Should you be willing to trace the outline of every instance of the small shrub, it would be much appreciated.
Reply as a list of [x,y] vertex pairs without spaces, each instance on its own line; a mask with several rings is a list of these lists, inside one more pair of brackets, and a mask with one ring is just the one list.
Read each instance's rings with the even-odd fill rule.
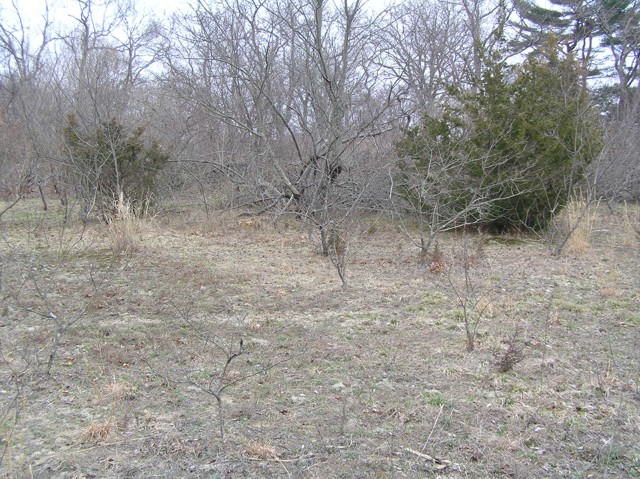
[[76,115],[69,115],[63,135],[74,177],[74,181],[83,204],[83,217],[86,221],[90,215],[97,214],[100,219],[108,221],[111,216],[117,215],[117,211],[113,211],[113,198],[123,194],[133,214],[140,217],[146,214],[153,205],[158,189],[159,175],[168,163],[169,157],[155,141],[146,146],[143,138],[144,128],[140,127],[131,130],[115,119],[103,122],[93,131],[86,125],[81,125]]
[[338,227],[333,227],[330,232],[328,240],[331,254],[333,253],[338,257],[343,257],[346,251],[347,243],[342,233]]
[[423,397],[429,405],[438,407],[447,404],[446,398],[443,393],[438,390],[427,390],[423,392]]
[[511,371],[517,363],[521,362],[524,358],[523,347],[518,343],[517,338],[518,332],[517,329],[513,336],[504,341],[506,348],[498,348],[493,351],[494,356],[496,359],[496,365],[499,372],[504,373]]
[[[329,229],[325,234],[326,238],[324,242],[326,242],[328,255],[337,271],[342,283],[343,289],[347,289],[348,279],[348,270],[350,251],[350,242],[348,238],[349,232],[349,226],[344,223],[340,225],[331,225]],[[325,249],[324,244],[322,249]]]
[[128,382],[123,380],[119,380],[117,381],[114,379],[103,388],[102,392],[105,398],[106,399],[115,402],[123,400],[132,400],[136,398],[138,393],[136,388]]

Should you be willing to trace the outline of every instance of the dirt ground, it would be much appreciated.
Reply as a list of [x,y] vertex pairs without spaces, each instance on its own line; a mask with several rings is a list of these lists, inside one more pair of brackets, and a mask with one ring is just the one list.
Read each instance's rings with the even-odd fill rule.
[[[272,221],[225,214],[172,213],[134,226],[130,251],[114,254],[114,226],[64,223],[61,211],[38,212],[36,203],[25,202],[8,211],[0,221],[0,477],[17,478],[605,478],[640,477],[640,259],[637,235],[638,215],[602,208],[590,237],[592,244],[573,247],[554,257],[543,238],[446,235],[439,240],[442,258],[422,257],[391,219],[371,219],[354,226],[361,233],[350,247],[348,289],[343,289],[333,264],[321,255],[314,235],[293,220]],[[460,301],[466,299],[472,327],[478,319],[474,352],[465,351],[465,317]],[[461,266],[465,250],[473,260],[466,270]],[[471,239],[474,248],[462,248]]]

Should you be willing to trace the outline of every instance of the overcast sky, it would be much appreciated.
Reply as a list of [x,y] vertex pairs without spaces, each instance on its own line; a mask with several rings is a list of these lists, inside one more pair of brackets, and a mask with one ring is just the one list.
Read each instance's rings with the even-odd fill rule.
[[[46,10],[46,4],[48,3],[43,0],[0,0],[0,10],[2,17],[2,21],[11,22],[15,21],[15,11],[14,4],[18,8],[27,27],[33,28],[42,23],[41,19]],[[188,6],[188,0],[136,0],[135,3],[140,12],[145,11],[151,13],[156,16],[160,17]],[[50,15],[56,22],[65,23],[71,23],[70,17],[76,15],[79,11],[79,7],[77,2],[73,0],[49,0]],[[98,1],[94,2],[96,7],[105,2]],[[99,11],[98,7],[95,11]]]
[[[26,27],[38,31],[38,26],[42,24],[42,16],[45,11],[46,0],[0,0],[0,15],[3,22],[13,23],[16,19],[14,13],[14,4],[18,7]],[[133,0],[140,12],[147,12],[161,18],[171,13],[188,8],[189,3],[194,3],[198,0]],[[70,17],[76,15],[79,10],[76,0],[49,0],[50,16],[59,24],[72,23]],[[379,8],[392,2],[394,0],[368,0],[366,5],[372,8]],[[94,2],[96,6],[104,2],[98,0]]]

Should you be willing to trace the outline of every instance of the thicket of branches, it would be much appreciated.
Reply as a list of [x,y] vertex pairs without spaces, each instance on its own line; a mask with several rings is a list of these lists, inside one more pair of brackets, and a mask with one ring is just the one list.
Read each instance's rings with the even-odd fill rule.
[[[425,225],[424,248],[437,232],[471,223],[485,223],[495,228],[544,228],[578,186],[611,198],[637,199],[640,195],[637,155],[640,7],[635,0],[555,2],[552,11],[523,1],[487,0],[402,0],[381,11],[362,1],[291,0],[197,2],[165,19],[137,10],[132,2],[79,0],[66,12],[45,9],[37,15],[14,6],[0,9],[0,191],[9,200],[40,191],[44,207],[54,194],[67,204],[97,198],[101,205],[123,193],[144,211],[151,192],[195,198],[208,212],[211,207],[245,207],[256,213],[292,214],[316,226],[326,255],[331,251],[330,236],[354,213],[364,211],[411,213]],[[98,144],[106,131],[118,130],[118,139]],[[129,164],[128,180],[115,171],[119,164]]]

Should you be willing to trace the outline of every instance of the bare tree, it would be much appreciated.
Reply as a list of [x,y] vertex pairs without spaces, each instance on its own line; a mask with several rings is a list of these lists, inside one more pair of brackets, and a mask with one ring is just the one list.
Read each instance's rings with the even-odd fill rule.
[[466,52],[471,49],[468,33],[464,24],[459,7],[449,2],[415,0],[399,3],[392,11],[389,27],[384,30],[382,40],[385,46],[383,66],[389,75],[403,86],[404,91],[400,99],[402,109],[408,124],[412,124],[414,113],[419,117],[425,113],[434,114],[439,108],[438,102],[446,93],[447,88],[452,85],[462,85]]
[[[172,46],[168,66],[176,94],[189,101],[201,124],[220,123],[237,138],[236,144],[241,144],[247,184],[253,186],[255,197],[264,207],[293,212],[316,225],[322,236],[323,252],[327,256],[326,228],[333,220],[332,215],[361,196],[360,185],[353,174],[354,161],[359,161],[366,141],[386,131],[389,125],[387,111],[395,95],[392,85],[381,85],[376,57],[379,48],[375,40],[376,24],[359,1],[336,4],[323,0],[306,2],[274,1],[255,5],[247,2],[229,2],[215,11],[200,4],[180,24],[180,33]],[[229,166],[237,171],[239,164]]]
[[[224,439],[226,426],[225,405],[225,399],[226,391],[248,380],[264,373],[289,360],[289,358],[279,359],[273,362],[269,361],[263,364],[255,364],[251,361],[247,361],[243,366],[238,359],[252,352],[252,345],[246,345],[244,338],[227,339],[219,336],[196,322],[191,316],[189,312],[181,309],[177,305],[172,304],[187,327],[185,332],[189,335],[190,341],[185,342],[189,344],[198,343],[204,348],[204,353],[191,352],[189,366],[179,372],[179,377],[160,371],[156,371],[150,361],[145,361],[155,373],[162,377],[165,381],[192,386],[215,399],[218,416],[218,427],[220,438]],[[198,357],[197,363],[201,364],[194,366],[194,357]],[[246,315],[239,320],[240,324],[246,319]],[[176,363],[182,363],[180,359],[176,357]]]
[[10,10],[0,12],[3,18],[0,22],[0,55],[2,62],[0,69],[0,103],[2,110],[0,121],[2,125],[2,158],[0,162],[0,186],[5,196],[19,197],[33,189],[39,189],[45,210],[47,205],[44,193],[44,185],[49,175],[50,165],[50,152],[51,125],[47,119],[51,112],[50,102],[48,98],[52,48],[55,40],[48,2],[39,20],[31,25],[24,20],[25,14],[14,1]]
[[623,114],[612,119],[607,124],[604,148],[598,159],[590,168],[588,172],[589,181],[594,190],[594,195],[598,198],[602,197],[616,201],[637,201],[640,197],[640,166],[637,160],[637,153],[640,147],[640,124],[638,120],[640,116],[640,91],[637,90]]
[[[0,46],[3,58],[3,64],[4,75],[12,79],[14,86],[37,77],[45,65],[45,59],[49,45],[52,40],[52,22],[50,15],[49,3],[45,1],[44,10],[41,16],[42,23],[38,32],[31,32],[24,18],[24,12],[20,10],[16,2],[12,2],[11,11],[14,17],[14,22],[3,20],[0,24]],[[34,37],[38,39],[34,47],[33,43]]]
[[455,242],[444,268],[446,275],[446,282],[461,309],[461,314],[464,325],[466,351],[471,352],[475,349],[479,326],[491,313],[495,299],[508,281],[513,281],[515,274],[519,269],[515,266],[504,274],[494,275],[492,263],[484,251],[485,238],[481,235],[470,235],[463,233],[455,238]]

